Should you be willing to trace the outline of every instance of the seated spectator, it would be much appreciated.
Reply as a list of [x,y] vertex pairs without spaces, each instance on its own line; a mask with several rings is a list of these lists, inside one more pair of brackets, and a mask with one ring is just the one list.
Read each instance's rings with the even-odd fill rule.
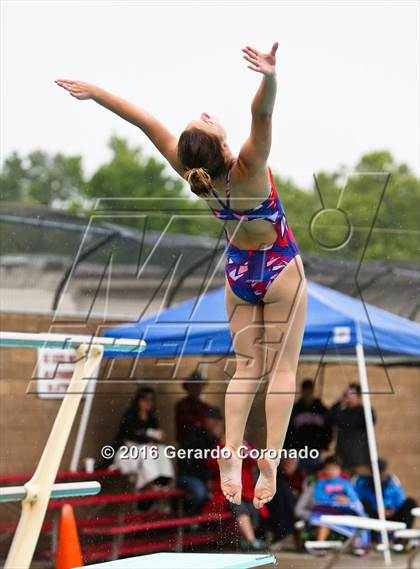
[[[379,458],[378,464],[381,477],[382,491],[386,518],[389,520],[403,522],[407,525],[407,528],[411,528],[413,523],[413,517],[410,511],[418,505],[415,500],[411,498],[407,498],[398,478],[388,471],[388,466],[386,460]],[[373,479],[371,476],[359,476],[356,481],[355,488],[360,499],[363,504],[368,516],[375,518],[379,517],[377,508],[377,504]]]
[[[308,448],[308,450],[315,449],[320,453],[328,449],[332,436],[331,428],[327,418],[328,410],[319,399],[314,397],[314,382],[310,379],[306,379],[302,382],[301,389],[301,397],[293,407],[285,443],[285,448],[298,450]],[[309,474],[313,472],[315,465],[319,463],[321,458],[300,458],[299,465],[299,469],[304,471]]]
[[[259,511],[254,507],[253,502],[254,488],[255,484],[254,479],[256,464],[256,459],[249,456],[249,450],[256,448],[246,441],[243,441],[243,445],[247,447],[247,451],[242,451],[245,456],[242,465],[242,497],[241,504],[238,505],[227,502],[221,490],[220,481],[220,474],[216,459],[210,457],[208,461],[208,465],[213,475],[213,497],[210,504],[209,510],[216,510],[221,505],[227,504],[233,515],[241,535],[240,544],[241,549],[245,551],[261,551],[264,546],[263,541],[256,538],[256,529],[260,524],[260,515],[266,517],[269,515],[265,505]],[[219,447],[223,448],[224,442],[221,438]]]
[[201,394],[205,386],[205,382],[200,373],[196,371],[190,376],[188,380],[183,383],[183,387],[187,393],[187,396],[177,402],[175,406],[175,417],[176,439],[181,445],[184,434],[188,434],[194,429],[203,427],[204,418],[210,406],[201,400]]
[[[140,387],[137,393],[123,417],[114,446],[119,449],[115,456],[113,466],[132,479],[137,490],[156,490],[164,486],[168,486],[174,478],[174,469],[172,461],[164,455],[164,447],[162,443],[166,434],[160,429],[155,407],[155,393],[153,389],[146,387]],[[155,456],[151,451],[151,447],[157,447],[157,452]]]
[[[351,482],[341,476],[341,468],[335,457],[329,457],[324,462],[323,468],[318,478],[314,484],[313,493],[313,505],[309,519],[309,523],[318,528],[317,537],[319,541],[326,541],[331,531],[331,530],[347,537],[353,536],[356,530],[350,527],[338,526],[321,522],[321,516],[326,514],[339,515],[355,515],[364,516],[365,512],[357,494]],[[357,547],[358,552],[361,545],[367,545],[368,541],[368,536],[367,532],[362,532],[362,538]]]
[[298,460],[293,458],[287,458],[282,460],[277,471],[277,491],[273,498],[267,505],[269,513],[269,522],[272,533],[272,542],[270,548],[273,551],[278,551],[282,548],[284,538],[294,532],[294,523],[295,521],[294,510],[297,500],[302,488],[303,478],[302,474],[298,468]]
[[305,478],[302,485],[302,491],[297,500],[294,511],[296,520],[303,520],[305,523],[309,521],[314,504],[314,492],[315,482],[323,477],[323,472],[324,464],[320,462],[315,468],[313,473]]
[[[189,497],[185,499],[185,512],[189,515],[194,515],[200,512],[203,506],[209,499],[208,484],[211,476],[206,459],[203,455],[203,458],[180,458],[178,461],[178,486],[185,489],[190,493]],[[223,416],[221,410],[216,407],[209,407],[204,418],[204,426],[193,429],[183,435],[182,439],[182,443],[180,447],[186,450],[191,449],[197,449],[202,450],[214,448],[223,435]]]
[[[357,466],[370,466],[370,457],[360,385],[352,383],[348,387],[343,396],[342,400],[333,405],[328,414],[328,419],[331,425],[336,428],[336,449],[335,454],[343,469],[350,475],[357,473]],[[375,414],[372,409],[374,421],[375,421]]]
[[309,521],[314,507],[314,489],[316,481],[322,478],[323,474],[323,463],[319,463],[314,468],[314,472],[305,478],[302,485],[302,491],[297,499],[294,510],[295,521],[300,522],[296,533],[296,544],[298,550],[304,551],[304,541],[314,539]]

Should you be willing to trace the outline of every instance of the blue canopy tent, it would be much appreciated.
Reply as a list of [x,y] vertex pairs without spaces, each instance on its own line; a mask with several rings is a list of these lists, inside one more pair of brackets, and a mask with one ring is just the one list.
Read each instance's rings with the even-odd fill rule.
[[[411,362],[420,360],[420,327],[415,323],[323,286],[308,282],[309,299],[301,357],[313,357],[322,353],[327,357],[350,358],[357,361],[360,381],[375,489],[380,520],[385,521],[385,513],[378,464],[378,455],[369,392],[365,354],[375,362],[387,361]],[[117,327],[105,332],[106,337],[144,339],[147,345],[145,351],[137,357],[174,357],[178,355],[216,355],[233,353],[231,338],[224,303],[224,289],[217,289],[163,311],[140,322]],[[389,565],[390,557],[387,532],[384,528],[381,533],[385,551],[385,560]],[[109,351],[108,357],[128,357],[122,353]],[[78,440],[83,441],[83,426],[79,431]],[[78,463],[78,457],[74,455],[74,464]],[[87,418],[80,423],[87,424]]]
[[[357,328],[360,327],[365,354],[373,359],[379,357],[394,361],[420,361],[420,327],[415,323],[326,287],[310,282],[308,286],[309,298],[302,352],[303,356],[314,356],[324,352],[328,355],[350,356],[354,359],[357,340]],[[105,334],[107,337],[145,339],[148,348],[138,357],[173,357],[178,354],[191,355],[216,355],[233,353],[232,343],[224,303],[224,289],[216,289],[197,298],[188,300],[139,322],[122,326],[108,330]],[[108,357],[119,357],[128,355],[110,351]]]

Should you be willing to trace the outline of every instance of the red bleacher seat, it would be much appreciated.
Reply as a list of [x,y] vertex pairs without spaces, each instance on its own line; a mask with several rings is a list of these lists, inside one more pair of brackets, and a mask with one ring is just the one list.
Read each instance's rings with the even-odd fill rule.
[[161,519],[153,521],[132,522],[117,526],[103,527],[98,528],[92,527],[84,529],[82,533],[89,535],[116,535],[144,531],[148,531],[167,528],[185,526],[202,523],[216,523],[225,520],[230,520],[233,515],[229,512],[223,512],[219,513],[213,513],[184,517],[174,517],[167,519]]

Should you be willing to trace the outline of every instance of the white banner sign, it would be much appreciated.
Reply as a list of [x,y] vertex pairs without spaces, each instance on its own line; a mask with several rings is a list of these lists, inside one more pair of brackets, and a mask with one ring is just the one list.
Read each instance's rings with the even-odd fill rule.
[[37,393],[39,398],[58,399],[63,398],[66,391],[74,370],[76,358],[76,351],[71,349],[43,348],[39,348],[38,352],[37,371],[36,375],[37,383]]

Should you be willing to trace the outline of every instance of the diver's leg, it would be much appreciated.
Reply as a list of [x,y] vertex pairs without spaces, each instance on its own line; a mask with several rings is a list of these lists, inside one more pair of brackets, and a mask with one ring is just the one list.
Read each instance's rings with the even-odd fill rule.
[[245,426],[254,397],[259,387],[264,367],[264,359],[265,349],[263,341],[264,330],[263,325],[263,309],[262,304],[249,304],[235,295],[227,283],[225,301],[236,359],[236,370],[227,388],[225,396],[225,425],[226,431],[225,446],[231,450],[231,458],[219,458],[222,490],[227,499],[234,503],[239,504],[241,500],[241,473],[242,461],[237,455],[237,451],[243,442]]
[[[267,365],[266,370],[267,388],[265,404],[267,431],[266,449],[279,453],[283,446],[295,395],[295,381],[298,362],[303,337],[307,304],[307,290],[301,258],[297,255],[277,277],[270,286],[264,298],[264,311],[265,342],[267,350]],[[255,488],[254,503],[255,507],[260,508],[274,496],[276,489],[276,474],[279,458],[272,458],[268,455],[258,461],[260,475]]]

